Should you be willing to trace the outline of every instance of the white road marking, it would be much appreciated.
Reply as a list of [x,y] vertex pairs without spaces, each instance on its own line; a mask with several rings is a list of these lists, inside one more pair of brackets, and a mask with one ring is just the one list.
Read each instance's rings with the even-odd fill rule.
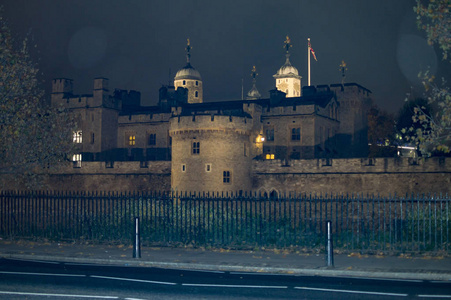
[[418,295],[418,297],[425,298],[451,298],[451,295]]
[[329,289],[319,288],[301,287],[295,287],[295,289],[309,290],[316,291],[335,292],[349,293],[362,294],[378,295],[393,296],[407,297],[409,295],[407,294],[392,293],[376,292],[361,291],[351,290]]
[[246,285],[231,285],[211,284],[197,284],[183,283],[182,286],[188,286],[207,287],[216,287],[235,288],[259,288],[278,289],[286,289],[289,287],[285,286],[266,286]]
[[108,279],[116,280],[127,281],[138,282],[149,283],[167,285],[177,285],[177,283],[169,282],[154,281],[148,280],[133,279],[125,278],[112,277],[104,276],[91,275],[89,276],[93,278]]
[[191,269],[193,270],[185,270],[188,271],[198,272],[213,273],[223,274],[226,272],[222,271],[218,271],[206,270]]
[[423,280],[407,279],[391,279],[387,278],[367,277],[339,277],[342,278],[356,279],[373,280],[389,281],[404,282],[423,282]]
[[31,262],[35,262],[51,264],[62,264],[59,262],[48,261],[38,260],[33,260],[25,259],[15,258],[13,259],[9,259],[11,260],[18,261]]
[[4,274],[23,275],[30,275],[47,276],[51,276],[70,277],[86,277],[86,275],[70,274],[65,274],[47,273],[41,273],[23,272],[12,272],[0,271],[0,274]]
[[41,293],[21,292],[0,291],[0,294],[13,295],[20,295],[37,296],[58,297],[71,297],[86,298],[107,299],[119,299],[119,297],[113,296],[106,296],[86,295],[66,294],[59,294]]

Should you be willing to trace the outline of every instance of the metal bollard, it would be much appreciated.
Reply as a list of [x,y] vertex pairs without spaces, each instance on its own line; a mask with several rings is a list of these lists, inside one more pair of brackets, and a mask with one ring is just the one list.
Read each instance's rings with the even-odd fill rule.
[[333,250],[332,230],[331,225],[331,221],[326,221],[327,232],[326,249],[326,266],[329,267],[334,267]]
[[133,258],[141,258],[141,248],[140,241],[139,222],[139,218],[137,217],[135,217],[135,223],[134,221],[135,227],[135,235],[133,251]]

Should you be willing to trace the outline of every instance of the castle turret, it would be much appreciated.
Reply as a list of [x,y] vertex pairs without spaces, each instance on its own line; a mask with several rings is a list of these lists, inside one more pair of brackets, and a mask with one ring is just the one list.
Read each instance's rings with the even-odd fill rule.
[[254,65],[253,67],[251,75],[251,76],[253,80],[253,85],[251,89],[248,93],[246,99],[249,100],[256,100],[261,98],[261,95],[258,90],[256,86],[256,76],[259,74],[256,72],[256,68]]
[[203,97],[202,80],[199,72],[195,68],[191,66],[190,59],[191,54],[190,53],[191,48],[189,38],[188,40],[186,50],[187,54],[186,55],[187,60],[187,64],[181,69],[177,72],[174,78],[174,85],[176,90],[178,87],[187,88],[188,90],[188,103],[203,103]]
[[252,161],[250,136],[252,129],[252,123],[249,116],[241,116],[218,114],[191,115],[181,114],[171,118],[169,133],[172,139],[172,156],[171,185],[173,190],[179,192],[233,192],[248,191],[252,189],[251,172],[251,165]]
[[277,72],[273,77],[276,79],[276,88],[282,92],[286,93],[286,97],[301,97],[301,78],[302,78],[299,74],[298,70],[292,65],[289,59],[290,55],[289,50],[292,47],[290,38],[287,35],[284,48],[286,49],[286,59],[285,63]]

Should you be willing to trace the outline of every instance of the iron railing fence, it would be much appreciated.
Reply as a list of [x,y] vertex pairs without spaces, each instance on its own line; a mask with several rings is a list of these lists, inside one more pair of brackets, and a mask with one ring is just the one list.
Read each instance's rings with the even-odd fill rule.
[[0,191],[0,236],[4,238],[21,238],[119,243],[129,244],[133,239],[134,218],[139,216],[142,245],[158,245],[163,246],[186,245],[209,247],[251,248],[260,247],[295,248],[308,251],[324,249],[326,219],[331,221],[335,250],[358,251],[362,253],[449,252],[451,236],[451,209],[449,195],[421,195],[385,197],[352,195],[318,195],[284,196],[272,199],[255,194],[190,194],[156,193],[60,192],[32,192]]

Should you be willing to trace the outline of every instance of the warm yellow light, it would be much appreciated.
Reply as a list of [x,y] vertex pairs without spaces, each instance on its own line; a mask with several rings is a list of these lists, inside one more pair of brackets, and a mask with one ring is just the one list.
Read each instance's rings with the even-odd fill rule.
[[274,160],[275,159],[275,155],[273,154],[266,154],[266,159],[269,160]]

